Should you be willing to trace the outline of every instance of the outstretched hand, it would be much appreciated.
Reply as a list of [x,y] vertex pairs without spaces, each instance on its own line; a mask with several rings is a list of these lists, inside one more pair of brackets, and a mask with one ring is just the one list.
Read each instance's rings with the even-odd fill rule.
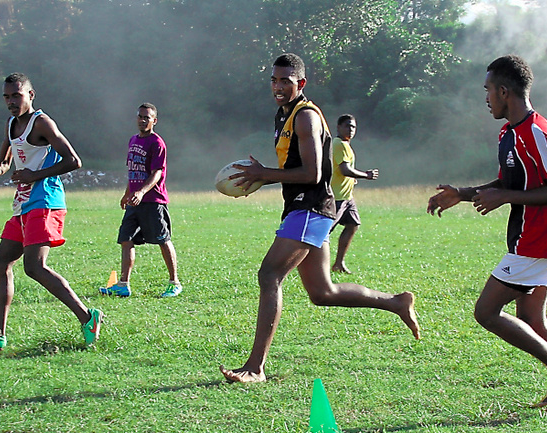
[[457,204],[461,201],[461,197],[457,189],[449,185],[439,185],[436,189],[442,191],[437,194],[429,198],[427,209],[427,213],[435,216],[435,212],[440,218],[443,211]]

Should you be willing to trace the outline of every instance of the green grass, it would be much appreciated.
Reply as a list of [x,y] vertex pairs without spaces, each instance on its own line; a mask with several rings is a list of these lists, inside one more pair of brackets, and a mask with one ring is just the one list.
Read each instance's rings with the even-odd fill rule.
[[[442,219],[425,214],[426,201],[435,188],[378,189],[360,192],[357,198],[363,222],[346,259],[353,275],[332,277],[337,281],[354,281],[386,292],[415,291],[423,339],[417,343],[395,315],[379,310],[314,307],[309,301],[295,272],[284,283],[284,311],[267,363],[268,383],[246,385],[225,383],[218,369],[219,363],[235,369],[245,361],[253,339],[258,298],[256,273],[278,226],[281,202],[278,190],[265,188],[246,199],[229,199],[216,194],[171,194],[175,244],[184,293],[175,299],[159,299],[168,278],[158,247],[139,246],[132,282],[133,296],[127,299],[101,297],[97,290],[119,266],[120,251],[115,239],[123,211],[118,208],[120,192],[69,192],[65,246],[51,250],[49,265],[68,279],[87,305],[103,309],[107,317],[96,349],[84,350],[78,322],[61,303],[24,274],[21,264],[16,265],[16,293],[8,324],[9,345],[0,356],[0,432],[306,432],[314,378],[322,378],[337,422],[345,433],[402,432],[544,432],[545,412],[526,407],[546,394],[545,366],[484,330],[473,320],[473,306],[490,272],[505,252],[506,207],[482,218],[467,203],[445,213]],[[0,219],[8,219],[12,191],[0,191]]]

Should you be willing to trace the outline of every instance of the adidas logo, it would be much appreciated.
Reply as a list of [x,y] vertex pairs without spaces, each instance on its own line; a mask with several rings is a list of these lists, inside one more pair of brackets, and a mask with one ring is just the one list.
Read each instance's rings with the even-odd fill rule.
[[506,165],[509,167],[515,167],[515,163],[514,158],[512,151],[509,151],[508,156],[507,154]]
[[510,266],[506,266],[501,269],[501,271],[509,275],[511,274],[511,271]]

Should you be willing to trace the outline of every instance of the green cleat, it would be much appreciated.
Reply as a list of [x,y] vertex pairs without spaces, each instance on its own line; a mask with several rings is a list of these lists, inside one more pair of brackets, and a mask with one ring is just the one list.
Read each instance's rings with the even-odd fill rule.
[[3,350],[7,345],[7,339],[5,335],[1,335],[3,336],[0,336],[0,350]]
[[166,290],[161,296],[162,298],[167,297],[174,297],[179,295],[182,291],[182,287],[180,283],[174,284],[176,283],[169,283]]
[[96,342],[99,338],[101,323],[103,320],[103,314],[100,310],[96,309],[89,309],[89,311],[91,318],[86,324],[82,325],[82,330],[84,337],[86,346],[89,346]]

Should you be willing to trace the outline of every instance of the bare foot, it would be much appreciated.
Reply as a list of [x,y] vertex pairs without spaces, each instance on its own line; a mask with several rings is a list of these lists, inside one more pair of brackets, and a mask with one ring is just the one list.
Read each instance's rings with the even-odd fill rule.
[[420,328],[417,319],[414,306],[415,300],[415,295],[411,292],[404,292],[398,295],[401,299],[403,306],[399,312],[397,312],[403,321],[410,329],[417,340],[421,339],[420,338]]
[[348,274],[352,274],[352,272],[347,268],[345,264],[341,264],[341,265],[334,264],[332,267],[332,271],[335,272],[345,273]]
[[243,368],[238,369],[234,370],[229,370],[225,368],[221,364],[220,370],[227,380],[231,382],[252,383],[262,382],[266,381],[266,377],[264,373],[255,373]]
[[531,408],[542,408],[547,406],[547,395],[544,399],[537,403],[530,405]]

